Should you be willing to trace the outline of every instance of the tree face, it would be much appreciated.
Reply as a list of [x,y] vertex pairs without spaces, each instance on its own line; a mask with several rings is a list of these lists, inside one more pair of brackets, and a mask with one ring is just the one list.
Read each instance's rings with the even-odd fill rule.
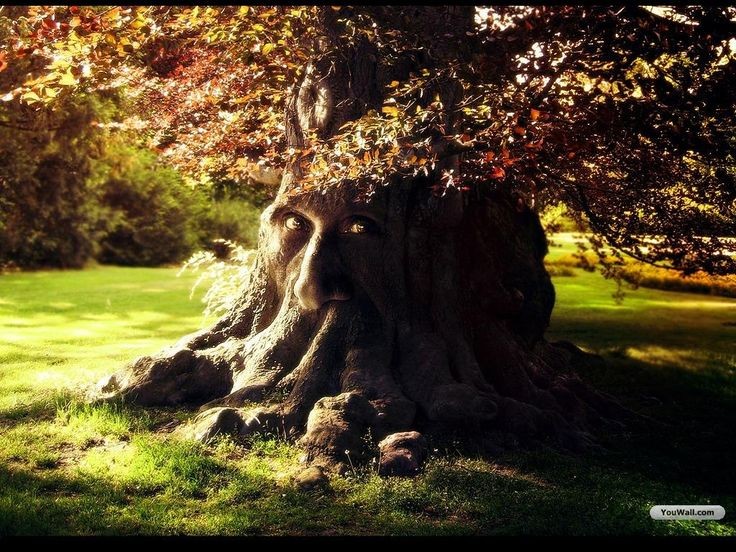
[[527,442],[546,438],[573,449],[588,443],[585,428],[615,411],[614,403],[583,386],[578,380],[558,371],[579,353],[551,345],[541,338],[553,301],[553,292],[542,262],[545,249],[538,220],[532,212],[503,197],[485,197],[466,207],[459,192],[439,197],[429,192],[422,181],[398,181],[365,198],[349,186],[322,193],[293,194],[286,187],[262,216],[259,253],[247,290],[239,304],[212,328],[183,340],[173,349],[143,359],[109,381],[105,389],[142,404],[205,404],[206,409],[194,423],[195,437],[205,440],[222,431],[244,436],[257,431],[279,431],[301,439],[311,460],[338,469],[346,463],[346,449],[357,459],[368,434],[375,440],[416,429],[431,433],[459,430],[473,436],[467,442],[481,442],[500,431]]
[[375,196],[368,200],[341,196],[332,192],[329,198],[318,193],[311,196],[281,197],[264,213],[263,222],[268,237],[268,249],[274,272],[282,276],[284,282],[290,282],[301,309],[306,312],[318,311],[330,301],[375,302],[390,283],[376,277],[376,267],[381,266],[385,250],[384,243],[393,237],[386,222],[386,210],[381,197]]

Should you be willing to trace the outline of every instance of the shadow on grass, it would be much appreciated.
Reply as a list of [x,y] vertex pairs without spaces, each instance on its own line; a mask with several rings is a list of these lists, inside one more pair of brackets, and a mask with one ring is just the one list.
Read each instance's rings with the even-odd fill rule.
[[684,483],[705,493],[736,494],[736,472],[734,468],[735,455],[733,445],[736,440],[736,378],[717,368],[705,368],[695,372],[669,366],[662,366],[628,358],[623,353],[615,356],[607,355],[603,364],[579,374],[594,387],[608,392],[619,398],[626,407],[652,418],[660,423],[652,424],[645,421],[629,425],[625,434],[618,436],[602,434],[595,435],[610,452],[592,461],[605,465],[636,471],[653,480]]
[[[172,501],[156,497],[141,498],[137,501],[123,489],[99,478],[70,476],[57,470],[40,473],[0,465],[0,536],[19,535],[91,535],[177,534],[176,527],[171,524],[172,514],[171,509]],[[183,512],[178,511],[176,515],[182,516]]]
[[609,318],[599,313],[595,315],[566,313],[555,320],[546,337],[551,340],[565,339],[585,348],[596,351],[620,346],[643,349],[659,347],[670,347],[676,349],[719,353],[736,360],[733,344],[736,340],[736,327],[724,326],[725,317],[711,316],[707,326],[700,320],[673,320],[668,318],[666,312],[658,313],[658,325],[654,325],[651,321],[640,321],[634,316],[628,314],[619,318]]

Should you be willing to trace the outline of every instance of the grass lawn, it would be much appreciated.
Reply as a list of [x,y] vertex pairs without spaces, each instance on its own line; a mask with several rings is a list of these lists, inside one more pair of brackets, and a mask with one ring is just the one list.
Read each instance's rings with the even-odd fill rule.
[[[114,404],[91,407],[81,402],[77,387],[95,382],[141,354],[154,352],[204,324],[198,299],[188,299],[194,275],[175,278],[177,270],[103,267],[82,271],[22,273],[0,276],[0,477],[0,535],[95,534],[601,534],[736,535],[736,486],[733,451],[736,433],[736,300],[645,289],[630,292],[621,306],[610,297],[616,286],[597,275],[575,270],[575,276],[556,278],[557,304],[548,339],[567,339],[604,356],[607,365],[581,374],[587,381],[620,397],[629,406],[659,421],[657,425],[643,424],[618,435],[596,435],[607,451],[576,456],[545,450],[507,452],[492,461],[460,456],[452,447],[435,450],[423,474],[415,479],[379,478],[368,468],[332,480],[332,492],[311,495],[297,490],[291,480],[300,469],[298,449],[276,438],[257,437],[245,446],[224,439],[209,447],[175,439],[166,431],[171,421],[192,415],[180,410],[140,409]],[[727,512],[724,521],[652,521],[647,513],[654,504],[721,504]],[[551,252],[553,256],[572,249],[567,243]]]

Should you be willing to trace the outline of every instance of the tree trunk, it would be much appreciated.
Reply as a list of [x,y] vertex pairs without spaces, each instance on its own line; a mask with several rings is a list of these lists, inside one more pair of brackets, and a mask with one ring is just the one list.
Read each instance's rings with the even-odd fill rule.
[[[549,344],[543,337],[554,303],[554,288],[542,262],[548,247],[537,215],[519,200],[501,192],[484,191],[482,186],[470,194],[450,191],[440,198],[431,190],[432,177],[394,180],[366,199],[354,185],[337,186],[325,192],[295,193],[300,177],[298,166],[289,168],[275,200],[262,215],[257,258],[246,293],[229,313],[211,328],[188,337],[158,355],[140,358],[124,371],[111,377],[104,389],[140,405],[205,405],[194,427],[197,438],[206,439],[221,431],[243,436],[258,431],[275,431],[299,438],[312,462],[338,468],[370,452],[370,441],[413,430],[435,434],[458,431],[478,442],[512,437],[523,442],[545,438],[574,450],[588,443],[587,428],[617,413],[617,403],[585,387],[567,368],[587,357],[573,346]],[[333,49],[338,40],[328,8],[325,12],[325,53],[317,55],[290,96],[285,125],[290,146],[303,147],[308,126],[326,138],[346,122],[382,105],[384,85],[408,76],[412,52],[386,65],[369,42]],[[420,434],[411,432],[399,440],[404,453],[386,454],[385,471],[412,471],[420,454],[410,448]],[[406,32],[428,33],[415,19],[429,16],[450,21],[467,15],[464,8],[400,8],[415,11]],[[452,82],[437,88],[446,106],[458,102],[459,92]],[[458,158],[449,158],[439,168],[457,167]]]

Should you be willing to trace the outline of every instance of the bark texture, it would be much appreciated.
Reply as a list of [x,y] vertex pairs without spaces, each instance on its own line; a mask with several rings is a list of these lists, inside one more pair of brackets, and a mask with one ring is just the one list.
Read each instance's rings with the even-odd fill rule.
[[[480,189],[467,196],[453,191],[439,198],[431,192],[431,179],[395,179],[366,200],[353,185],[337,186],[326,193],[294,194],[300,174],[294,166],[285,175],[275,201],[262,214],[258,253],[245,296],[213,327],[190,336],[157,355],[143,357],[107,381],[103,390],[142,405],[204,405],[191,430],[194,437],[205,441],[222,432],[243,436],[259,431],[273,431],[300,439],[312,463],[338,469],[374,454],[379,440],[387,457],[381,473],[414,473],[427,453],[420,433],[460,432],[478,441],[503,433],[523,442],[546,439],[575,451],[589,443],[588,428],[621,412],[616,402],[586,387],[568,368],[589,358],[572,345],[550,344],[542,338],[554,304],[554,289],[542,262],[548,248],[537,214],[507,195]],[[383,85],[406,74],[415,54],[407,51],[386,66],[369,43],[335,50],[330,31],[335,22],[325,21],[326,53],[317,55],[293,90],[286,116],[288,141],[301,148],[307,126],[327,137],[343,123],[381,105]],[[453,105],[461,93],[452,82],[437,85],[445,105]],[[450,7],[442,17],[460,17]],[[458,160],[449,158],[444,166],[456,166]]]

